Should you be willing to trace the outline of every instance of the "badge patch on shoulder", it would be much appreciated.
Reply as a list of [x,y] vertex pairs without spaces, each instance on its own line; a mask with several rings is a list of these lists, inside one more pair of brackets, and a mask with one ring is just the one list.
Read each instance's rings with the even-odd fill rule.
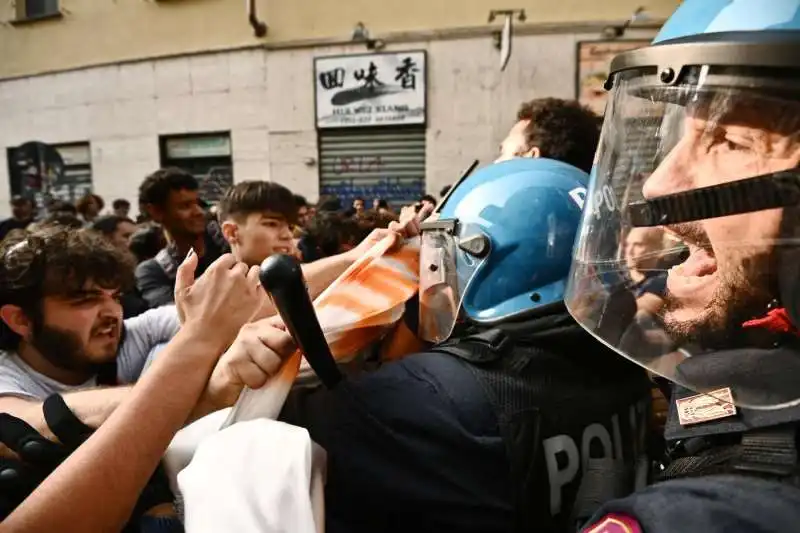
[[680,425],[685,426],[725,418],[735,415],[737,411],[733,401],[731,390],[730,388],[725,388],[681,399],[676,401]]
[[609,514],[602,518],[601,520],[584,531],[584,533],[642,533],[641,525],[634,519],[626,515],[616,514]]

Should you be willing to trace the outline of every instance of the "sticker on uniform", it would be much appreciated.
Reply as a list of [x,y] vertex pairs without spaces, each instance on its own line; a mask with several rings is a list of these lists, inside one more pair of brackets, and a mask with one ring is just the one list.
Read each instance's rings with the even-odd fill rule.
[[614,514],[609,514],[595,524],[584,531],[584,533],[642,533],[642,528],[636,520],[626,515]]
[[680,425],[684,426],[701,423],[733,416],[737,413],[730,387],[721,389],[677,400],[677,407]]

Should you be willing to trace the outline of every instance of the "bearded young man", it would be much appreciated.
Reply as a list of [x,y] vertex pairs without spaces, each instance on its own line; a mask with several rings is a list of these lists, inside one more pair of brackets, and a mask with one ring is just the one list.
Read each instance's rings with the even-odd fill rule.
[[5,241],[0,249],[0,350],[0,410],[22,418],[39,430],[48,432],[40,405],[50,394],[59,393],[79,418],[92,427],[98,427],[129,392],[129,386],[109,386],[135,383],[142,371],[148,352],[158,343],[168,341],[180,327],[174,307],[157,309],[123,322],[120,295],[134,283],[132,257],[93,231],[52,227]]

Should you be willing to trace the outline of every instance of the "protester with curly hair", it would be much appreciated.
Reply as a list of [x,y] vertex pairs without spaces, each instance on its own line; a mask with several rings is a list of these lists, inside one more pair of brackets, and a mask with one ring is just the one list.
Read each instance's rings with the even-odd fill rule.
[[105,205],[103,200],[99,195],[88,193],[76,202],[76,208],[79,214],[87,226],[91,224],[99,215]]
[[95,386],[134,383],[142,371],[147,355],[154,346],[172,338],[180,325],[174,307],[153,310],[123,322],[120,294],[133,287],[133,259],[131,255],[108,241],[100,233],[86,229],[75,229],[56,225],[33,232],[21,233],[5,240],[0,249],[0,410],[21,418],[39,430],[46,431],[42,410],[42,401],[53,393],[63,394],[67,403],[84,422],[92,426],[99,425],[127,394],[124,386],[85,391]]
[[539,98],[522,104],[517,114],[517,121],[501,144],[498,162],[518,157],[548,158],[570,164],[586,172],[590,172],[599,139],[599,118],[593,112],[576,101],[553,98]]

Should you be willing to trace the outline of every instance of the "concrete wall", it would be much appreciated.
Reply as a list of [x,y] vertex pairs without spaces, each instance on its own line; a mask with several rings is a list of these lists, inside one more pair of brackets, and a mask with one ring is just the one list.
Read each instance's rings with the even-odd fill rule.
[[[33,139],[50,143],[91,142],[93,189],[108,201],[122,196],[136,205],[138,187],[145,175],[159,167],[158,135],[223,131],[231,131],[235,180],[271,179],[315,200],[318,194],[318,167],[305,164],[307,159],[317,157],[317,140],[314,120],[313,57],[364,52],[363,45],[280,51],[246,50],[99,67],[0,82],[0,214],[7,214],[9,191],[5,148]],[[575,97],[576,42],[599,37],[595,33],[515,37],[512,57],[505,72],[498,71],[498,54],[490,37],[390,45],[386,50],[428,50],[427,190],[434,192],[450,182],[476,157],[487,163],[496,156],[498,144],[513,123],[517,106],[526,99],[549,96]]]
[[[548,0],[463,0],[404,0],[400,2],[383,2],[371,0],[256,0],[259,16],[269,24],[269,31],[265,39],[256,38],[247,21],[243,0],[60,0],[61,18],[17,24],[15,1],[0,2],[0,78],[27,75],[130,60],[251,46],[284,46],[310,40],[349,40],[355,24],[361,20],[376,38],[405,32],[440,31],[486,27],[490,9],[525,8],[528,18],[525,26],[596,21],[625,21],[639,5],[646,4],[649,15],[656,20],[665,18],[679,5],[679,0],[562,0],[555,2]],[[503,22],[497,19],[492,26],[499,27]]]

